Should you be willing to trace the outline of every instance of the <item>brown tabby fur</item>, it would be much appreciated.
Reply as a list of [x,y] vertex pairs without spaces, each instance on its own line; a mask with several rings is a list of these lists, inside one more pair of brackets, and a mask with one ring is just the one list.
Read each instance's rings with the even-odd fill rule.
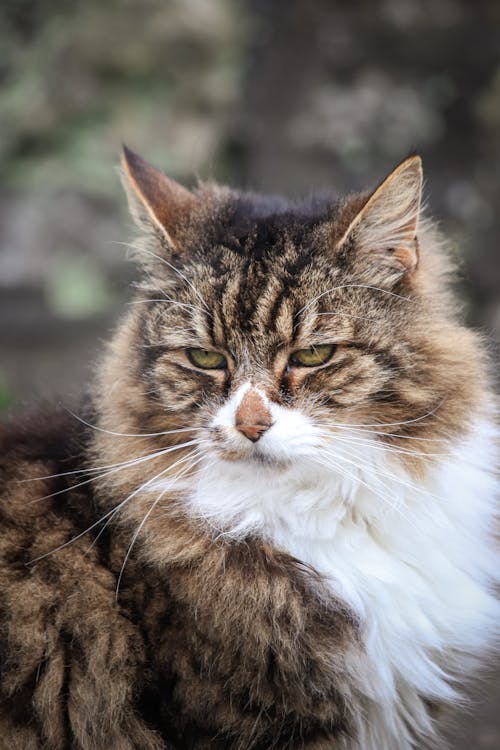
[[[244,545],[217,544],[180,519],[169,522],[169,555],[160,569],[132,555],[121,583],[118,603],[115,598],[117,577],[131,539],[117,528],[98,537],[92,531],[33,565],[31,561],[76,537],[99,517],[88,486],[64,492],[72,483],[60,478],[18,485],[15,480],[73,469],[81,463],[80,449],[89,438],[66,413],[44,432],[36,422],[36,442],[29,436],[34,425],[13,427],[2,443],[3,486],[9,485],[2,506],[1,577],[2,599],[2,701],[0,711],[0,747],[15,750],[46,748],[113,748],[236,747],[248,739],[252,747],[285,746],[310,742],[312,747],[329,746],[349,725],[349,689],[344,662],[349,650],[356,646],[356,623],[351,614],[333,600],[319,602],[308,581],[315,573],[265,544],[250,540]],[[44,456],[39,446],[45,444],[50,455]]]
[[[92,396],[92,407],[79,412],[97,431],[64,412],[8,422],[0,434],[0,666],[0,748],[7,750],[155,750],[171,748],[255,750],[347,748],[360,702],[352,675],[361,647],[356,616],[324,589],[319,574],[262,540],[228,541],[188,516],[174,495],[168,495],[151,511],[151,494],[138,494],[114,516],[104,516],[141,484],[189,453],[185,448],[96,478],[91,469],[127,461],[184,441],[189,433],[157,434],[170,429],[206,426],[209,416],[240,383],[251,377],[270,398],[284,405],[304,406],[319,419],[335,410],[337,421],[394,423],[426,415],[413,423],[387,429],[386,442],[393,444],[401,434],[422,453],[462,432],[483,388],[481,355],[475,336],[457,324],[455,306],[445,287],[447,266],[431,228],[421,228],[417,266],[409,270],[408,250],[382,259],[374,272],[373,259],[350,237],[340,242],[370,196],[355,196],[341,203],[326,197],[299,206],[207,185],[195,197],[171,183],[155,192],[128,155],[131,202],[148,237],[139,251],[146,269],[136,300],[111,343]],[[287,372],[288,353],[310,345],[313,330],[315,343],[338,343],[334,364],[311,371]],[[191,346],[227,352],[229,371],[197,372],[186,363],[184,349]],[[405,458],[415,476],[421,472],[422,462],[415,456]],[[223,437],[212,434],[213,450],[224,450]]]

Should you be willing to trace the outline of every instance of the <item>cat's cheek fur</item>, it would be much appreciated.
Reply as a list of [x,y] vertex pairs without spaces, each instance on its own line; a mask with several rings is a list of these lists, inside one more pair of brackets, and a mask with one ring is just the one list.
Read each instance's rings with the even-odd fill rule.
[[[325,577],[333,594],[342,600],[360,617],[368,662],[363,674],[353,667],[359,678],[358,689],[364,694],[368,719],[359,728],[361,750],[399,750],[412,747],[412,732],[432,732],[425,702],[454,700],[453,679],[469,673],[471,659],[492,646],[498,631],[500,608],[490,592],[498,575],[497,556],[491,540],[491,527],[495,522],[494,427],[480,420],[466,439],[458,440],[446,457],[428,464],[423,481],[416,484],[398,459],[377,442],[336,446],[337,460],[343,459],[344,472],[336,471],[334,460],[322,467],[305,454],[279,471],[263,465],[257,472],[254,461],[217,461],[202,469],[187,502],[190,514],[209,522],[209,527],[230,538],[258,535],[313,567]],[[294,410],[288,410],[290,422],[283,421],[282,450],[294,445],[294,436],[287,428],[307,425],[308,419]],[[228,419],[234,403],[226,407],[221,423]]]

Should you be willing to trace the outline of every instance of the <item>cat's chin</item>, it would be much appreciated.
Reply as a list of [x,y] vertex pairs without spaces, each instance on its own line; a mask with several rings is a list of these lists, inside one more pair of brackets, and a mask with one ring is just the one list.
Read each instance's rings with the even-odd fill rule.
[[256,447],[249,450],[218,450],[215,452],[218,459],[222,462],[227,462],[234,465],[241,465],[245,466],[257,465],[261,468],[280,469],[284,469],[291,465],[292,459],[284,456],[280,456],[265,452]]

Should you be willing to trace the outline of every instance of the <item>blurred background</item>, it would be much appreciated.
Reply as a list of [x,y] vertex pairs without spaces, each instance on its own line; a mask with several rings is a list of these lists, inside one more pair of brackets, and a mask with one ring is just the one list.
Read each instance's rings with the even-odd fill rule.
[[[500,177],[500,0],[138,0],[3,0],[0,7],[0,412],[46,396],[71,399],[88,379],[95,360],[127,300],[136,269],[126,258],[131,226],[116,169],[122,140],[176,179],[192,185],[198,176],[215,178],[233,185],[297,195],[331,186],[340,193],[373,185],[415,149],[423,155],[428,205],[452,240],[462,271],[461,293],[469,322],[488,333],[495,354],[500,340]],[[473,704],[472,717],[465,717],[453,735],[452,748],[500,748],[499,672],[484,683]]]

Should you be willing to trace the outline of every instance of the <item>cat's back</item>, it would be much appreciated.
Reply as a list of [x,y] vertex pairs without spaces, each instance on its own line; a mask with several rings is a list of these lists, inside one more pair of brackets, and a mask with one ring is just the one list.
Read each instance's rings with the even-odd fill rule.
[[29,528],[36,535],[38,525],[44,526],[48,514],[67,515],[72,504],[72,488],[76,483],[75,478],[81,476],[79,489],[89,496],[89,490],[81,482],[87,478],[84,466],[84,457],[88,428],[65,409],[46,409],[21,415],[14,415],[0,425],[0,510],[2,517],[1,533],[9,529]]

